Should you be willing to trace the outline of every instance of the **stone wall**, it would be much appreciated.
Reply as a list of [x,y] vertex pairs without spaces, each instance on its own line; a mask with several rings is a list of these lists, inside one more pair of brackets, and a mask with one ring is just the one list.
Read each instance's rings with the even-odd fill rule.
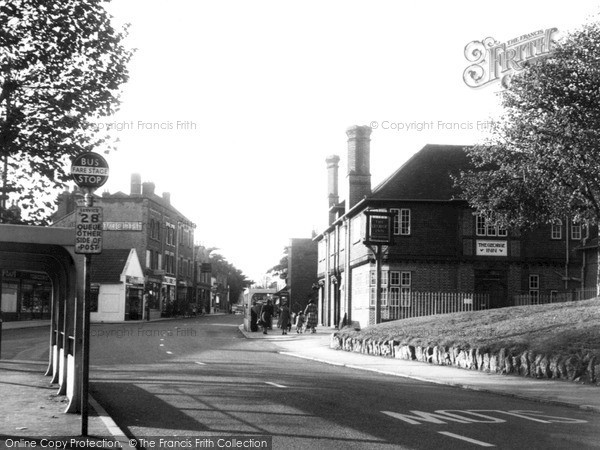
[[332,333],[330,344],[331,349],[343,350],[371,355],[425,362],[440,365],[448,365],[471,370],[477,370],[490,373],[509,374],[541,379],[559,379],[600,385],[600,360],[589,354],[560,355],[536,354],[530,351],[514,354],[504,348],[494,353],[484,352],[477,349],[465,349],[453,347],[442,347],[438,346],[426,347],[407,345],[403,345],[393,340],[379,340],[348,338],[342,338],[336,333]]

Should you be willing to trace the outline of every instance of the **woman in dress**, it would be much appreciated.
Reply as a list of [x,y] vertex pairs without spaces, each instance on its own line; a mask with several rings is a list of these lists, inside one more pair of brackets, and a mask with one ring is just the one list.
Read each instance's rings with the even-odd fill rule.
[[306,331],[310,329],[312,333],[316,333],[316,328],[318,320],[318,309],[315,300],[311,299],[305,309],[306,322],[305,323],[305,329]]

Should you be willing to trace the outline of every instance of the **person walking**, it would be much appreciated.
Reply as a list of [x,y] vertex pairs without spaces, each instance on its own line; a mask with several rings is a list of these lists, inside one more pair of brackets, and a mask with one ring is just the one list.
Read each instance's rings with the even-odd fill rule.
[[279,323],[282,330],[282,335],[286,335],[290,326],[290,321],[291,315],[290,310],[287,304],[288,303],[283,303],[283,304],[280,309]]
[[318,321],[318,309],[315,302],[312,298],[306,307],[304,312],[306,317],[305,330],[307,331],[310,329],[312,333],[316,333],[316,328]]
[[254,332],[258,331],[258,321],[260,313],[260,308],[257,304],[256,301],[252,301],[252,306],[250,310],[250,331]]
[[267,334],[267,329],[272,328],[272,318],[274,313],[274,309],[270,298],[263,306],[261,310],[260,318],[262,322],[263,328],[263,334]]

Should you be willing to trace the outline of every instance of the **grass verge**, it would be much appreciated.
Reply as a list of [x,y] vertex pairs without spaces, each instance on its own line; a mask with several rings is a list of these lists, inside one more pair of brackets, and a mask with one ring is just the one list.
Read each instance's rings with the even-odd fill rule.
[[388,322],[368,327],[358,331],[347,329],[341,330],[337,335],[344,337],[379,339],[389,340],[393,339],[403,345],[424,346],[452,346],[465,349],[479,348],[484,351],[495,352],[503,348],[516,354],[527,350],[545,354],[564,355],[576,354],[600,357],[600,298],[591,300],[543,305],[514,307],[473,312],[430,316]]

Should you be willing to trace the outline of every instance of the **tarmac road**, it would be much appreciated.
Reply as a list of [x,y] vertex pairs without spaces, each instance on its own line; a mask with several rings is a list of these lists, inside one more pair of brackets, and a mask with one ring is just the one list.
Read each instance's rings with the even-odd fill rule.
[[[137,438],[146,448],[213,448],[206,439],[232,437],[242,444],[260,443],[263,436],[273,440],[273,448],[345,449],[349,448],[428,449],[493,447],[511,449],[572,449],[600,448],[600,414],[591,411],[480,392],[301,359],[288,355],[301,348],[315,351],[315,341],[323,345],[325,335],[282,336],[272,331],[265,340],[262,334],[252,334],[248,340],[238,331],[241,316],[208,316],[199,318],[145,323],[97,324],[92,325],[91,370],[91,392],[128,436]],[[3,331],[3,359],[10,369],[11,361],[33,361],[42,367],[47,359],[47,327]],[[226,438],[220,448],[234,448],[235,441]],[[321,359],[330,350],[320,349]],[[540,390],[549,384],[540,382]],[[175,442],[174,435],[184,440]],[[334,356],[344,356],[332,350]]]
[[[241,316],[210,316],[201,318],[139,324],[94,325],[92,332],[92,395],[99,401],[128,436],[137,438],[182,436],[197,438],[233,436],[272,436],[274,448],[348,449],[397,448],[429,449],[493,447],[511,449],[541,449],[600,448],[600,415],[580,410],[528,401],[318,363],[279,354],[281,340],[248,340],[237,330]],[[291,335],[289,339],[309,338]]]

